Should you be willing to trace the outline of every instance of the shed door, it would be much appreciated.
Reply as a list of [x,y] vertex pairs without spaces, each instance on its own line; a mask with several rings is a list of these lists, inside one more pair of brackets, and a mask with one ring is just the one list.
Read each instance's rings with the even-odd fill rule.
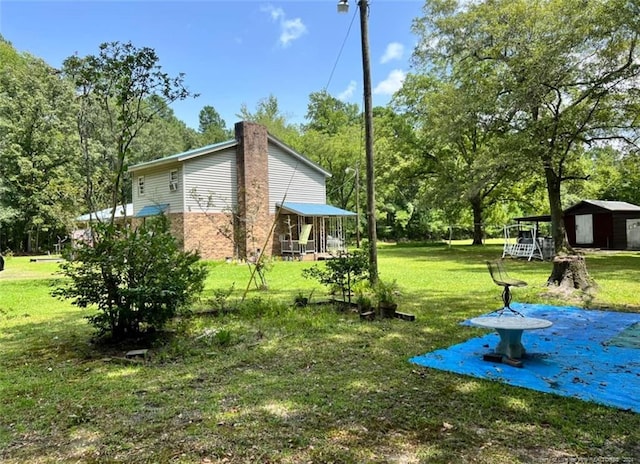
[[582,215],[575,215],[576,240],[576,244],[579,245],[583,244],[585,245],[589,244],[593,244],[593,216],[590,214],[586,214]]
[[640,219],[627,219],[627,249],[640,249]]

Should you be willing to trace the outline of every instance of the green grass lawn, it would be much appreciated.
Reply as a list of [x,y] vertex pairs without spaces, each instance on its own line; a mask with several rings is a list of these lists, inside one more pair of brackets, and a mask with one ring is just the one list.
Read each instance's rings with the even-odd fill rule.
[[[634,462],[640,454],[640,415],[566,398],[419,367],[407,362],[410,357],[448,346],[486,332],[480,329],[458,325],[463,320],[500,307],[500,289],[492,283],[483,261],[500,257],[500,245],[478,247],[458,244],[380,245],[379,266],[381,279],[397,280],[401,288],[400,311],[416,314],[417,321],[383,320],[362,323],[356,314],[336,311],[330,304],[293,308],[294,295],[313,292],[312,301],[325,300],[326,291],[300,274],[309,262],[277,262],[268,275],[269,292],[250,289],[247,305],[223,315],[199,315],[175,321],[158,339],[113,346],[92,345],[92,330],[84,318],[88,313],[48,295],[58,264],[51,262],[31,262],[26,258],[9,258],[0,277],[0,457],[1,463],[106,462],[149,463],[275,462],[288,463],[355,463],[372,462],[497,463]],[[640,312],[640,253],[622,252],[587,255],[588,269],[599,285],[598,293],[586,303],[590,307]],[[529,282],[529,287],[514,290],[514,301],[549,303],[544,284],[550,272],[550,263],[508,260],[510,274]],[[229,300],[235,304],[247,285],[249,270],[246,265],[211,263],[206,292],[196,309],[205,310],[215,289],[236,288]],[[129,363],[120,359],[128,349],[150,348],[153,356],[145,363]]]

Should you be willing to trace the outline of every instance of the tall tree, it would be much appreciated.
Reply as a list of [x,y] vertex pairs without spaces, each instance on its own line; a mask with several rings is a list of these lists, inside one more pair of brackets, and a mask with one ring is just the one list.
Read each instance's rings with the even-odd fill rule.
[[131,156],[128,163],[136,163],[148,161],[169,155],[178,153],[201,146],[201,141],[198,133],[176,117],[173,111],[164,100],[155,95],[149,98],[144,104],[152,105],[152,111],[156,112],[156,116],[140,130],[138,136],[131,144]]
[[364,163],[363,146],[361,142],[361,129],[356,126],[343,126],[335,134],[329,135],[310,129],[304,132],[299,143],[300,152],[332,173],[332,177],[328,178],[326,186],[328,202],[343,208],[355,208],[356,183],[355,170],[360,168],[364,169]]
[[433,202],[449,212],[459,210],[462,205],[470,207],[473,219],[473,245],[483,245],[485,211],[494,204],[504,198],[510,187],[519,178],[528,173],[527,166],[506,152],[505,122],[492,94],[486,90],[490,83],[486,81],[478,86],[478,78],[471,73],[452,73],[446,74],[409,75],[395,98],[395,103],[405,111],[418,132],[422,146],[426,148],[426,161],[430,161],[431,179],[438,188],[427,190]]
[[256,106],[255,112],[251,112],[245,103],[241,105],[240,113],[236,115],[241,119],[257,123],[265,126],[270,134],[295,148],[298,145],[300,133],[297,127],[289,122],[287,115],[282,112],[277,99],[273,94],[268,97],[260,100]]
[[309,122],[303,126],[303,130],[314,130],[329,135],[334,135],[346,126],[360,125],[362,120],[361,114],[357,105],[343,102],[332,96],[325,90],[318,92],[314,92],[310,94],[306,118]]
[[[9,64],[5,63],[0,71],[0,217],[1,228],[12,231],[13,247],[24,249],[24,237],[35,234],[35,248],[39,249],[38,238],[42,230],[65,235],[78,196],[77,159],[77,141],[74,135],[74,113],[73,88],[52,68],[41,60],[27,55],[14,55]],[[3,52],[4,57],[10,53],[6,46]]]
[[[571,170],[583,152],[584,145],[615,139],[629,142],[629,134],[636,130],[638,122],[631,112],[639,97],[635,87],[640,70],[637,45],[640,29],[637,3],[624,0],[598,1],[568,0],[495,0],[483,2],[467,2],[447,0],[427,0],[423,17],[414,23],[414,31],[421,37],[414,56],[417,62],[430,62],[443,69],[449,67],[493,76],[492,81],[502,84],[494,96],[509,119],[512,130],[524,135],[519,153],[526,159],[537,160],[539,171],[545,176],[552,223],[552,230],[557,255],[573,252],[567,242],[562,212],[561,185],[566,180],[580,177],[582,173]],[[573,280],[561,260],[556,260],[549,281],[575,286],[584,286],[585,279]],[[575,275],[586,275],[586,265],[575,259]]]
[[201,136],[202,143],[206,145],[226,141],[233,137],[232,131],[227,128],[225,120],[220,116],[216,109],[212,106],[206,105],[201,110],[199,114],[199,132]]
[[397,113],[391,108],[377,107],[373,109],[375,133],[375,144],[376,208],[378,212],[379,236],[389,236],[398,239],[409,236],[410,222],[414,222],[424,212],[420,204],[419,195],[426,176],[430,173],[429,158],[425,156],[424,146],[420,144],[411,121],[406,115]]
[[614,200],[625,201],[634,204],[640,205],[640,153],[635,150],[628,153],[622,153],[616,150],[609,148],[596,150],[596,155],[592,159],[594,173],[592,178],[597,185],[592,189],[593,193],[589,198],[597,198],[607,200]]
[[356,171],[364,167],[364,162],[361,117],[357,105],[344,103],[324,91],[314,92],[309,95],[306,118],[308,122],[302,126],[303,132],[300,143],[300,150],[333,174],[327,181],[327,191],[328,201],[343,208],[354,208],[356,203],[355,199],[358,187],[356,183]]
[[[79,121],[79,130],[85,159],[89,159],[91,154],[88,140],[97,135],[92,132],[92,121],[88,116],[97,110],[103,114],[105,125],[105,133],[101,135],[105,145],[112,155],[108,161],[112,175],[110,181],[110,205],[113,209],[112,222],[114,219],[117,205],[125,203],[128,189],[124,179],[134,140],[139,136],[140,132],[157,115],[166,109],[161,105],[146,104],[147,99],[152,96],[168,104],[178,100],[186,99],[193,94],[184,86],[184,74],[172,77],[162,71],[157,54],[152,48],[145,47],[139,48],[130,43],[111,42],[100,44],[98,55],[89,55],[83,58],[73,56],[66,59],[63,64],[65,73],[74,80],[82,106]],[[93,182],[87,181],[87,203],[92,206]]]
[[0,33],[0,70],[12,67],[21,64],[22,58],[9,41],[7,41]]

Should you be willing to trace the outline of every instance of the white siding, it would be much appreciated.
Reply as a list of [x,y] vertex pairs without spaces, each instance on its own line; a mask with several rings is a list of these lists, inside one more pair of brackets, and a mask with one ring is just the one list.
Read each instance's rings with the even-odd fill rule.
[[269,213],[275,213],[275,204],[284,201],[286,192],[286,201],[320,204],[326,204],[326,195],[325,176],[320,172],[308,164],[285,152],[279,147],[269,142],[268,148],[269,154],[268,158],[269,184]]
[[[179,164],[166,165],[159,168],[153,168],[137,170],[131,173],[133,184],[132,192],[133,206],[133,211],[134,217],[144,206],[155,205],[169,204],[168,212],[174,213],[183,211],[183,174]],[[176,191],[170,191],[170,171],[174,169],[178,169],[178,187]],[[138,178],[144,176],[144,195],[140,196],[138,190]]]
[[183,166],[184,170],[185,199],[186,211],[195,212],[226,212],[237,207],[237,186],[236,147],[207,155],[201,156],[185,161]]

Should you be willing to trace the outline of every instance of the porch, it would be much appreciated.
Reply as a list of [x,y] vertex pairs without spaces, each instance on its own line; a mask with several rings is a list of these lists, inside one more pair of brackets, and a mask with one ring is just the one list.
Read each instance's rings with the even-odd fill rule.
[[355,218],[356,214],[330,205],[286,202],[276,205],[280,208],[278,229],[281,255],[286,259],[325,259],[346,250],[346,236],[344,224],[344,219],[350,217]]

